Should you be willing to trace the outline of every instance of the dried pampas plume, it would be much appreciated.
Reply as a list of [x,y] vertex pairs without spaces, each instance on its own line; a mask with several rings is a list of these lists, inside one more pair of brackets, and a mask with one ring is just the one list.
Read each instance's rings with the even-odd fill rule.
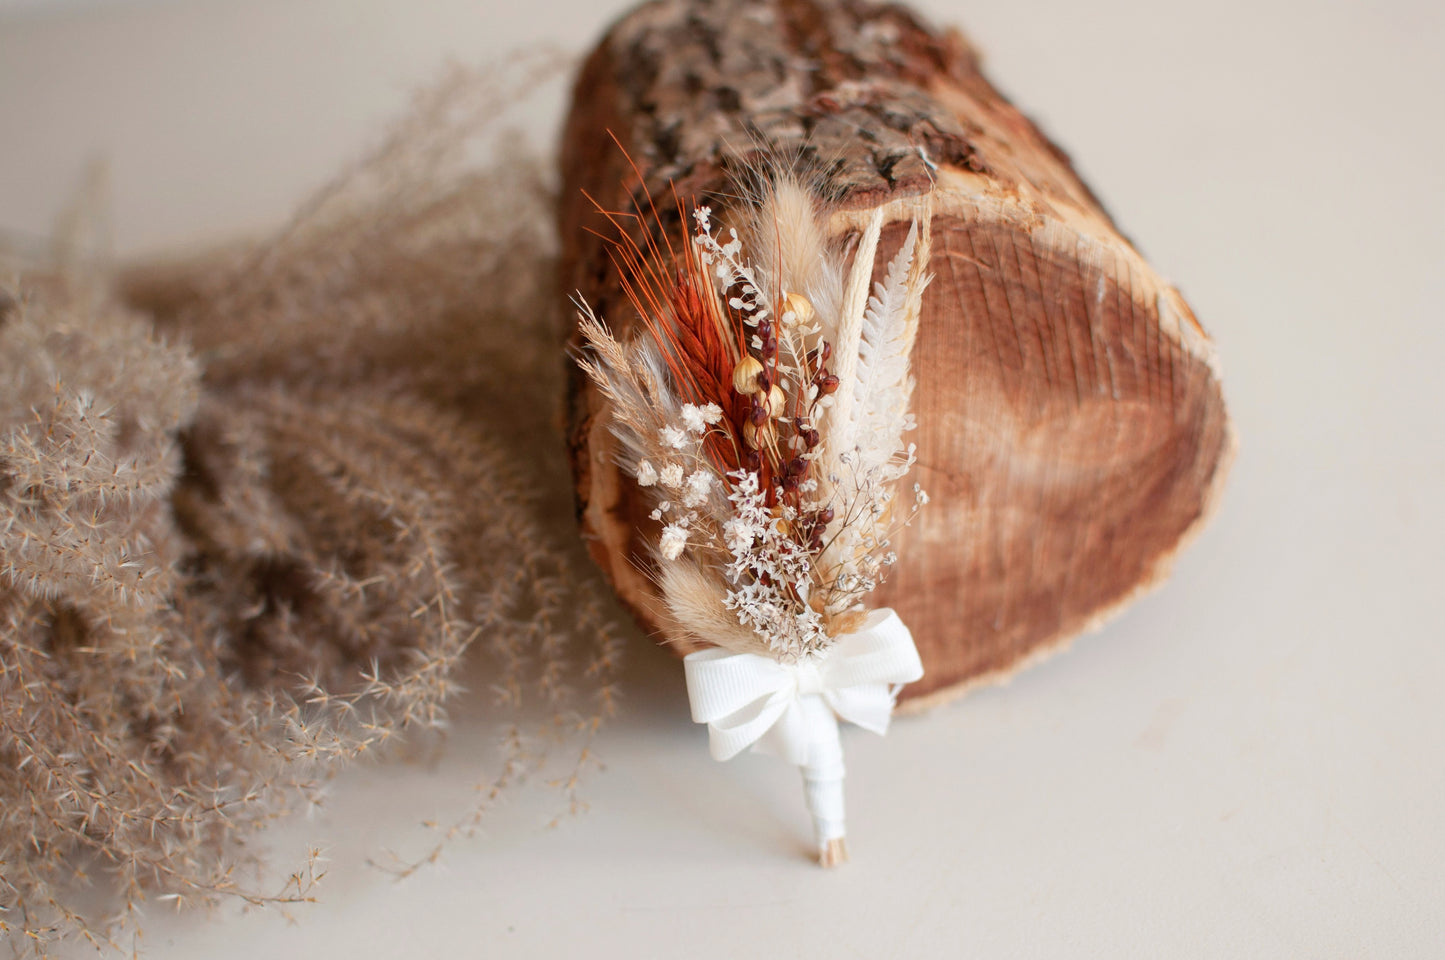
[[[458,70],[420,97],[406,120],[266,244],[193,262],[130,271],[114,291],[73,270],[29,275],[0,292],[0,937],[35,955],[68,934],[115,946],[145,900],[288,902],[310,900],[317,872],[305,864],[279,892],[248,889],[246,836],[316,793],[337,764],[383,747],[402,733],[442,728],[458,662],[469,649],[487,661],[491,686],[516,719],[524,699],[546,704],[542,731],[509,720],[498,734],[507,754],[486,799],[533,764],[536,740],[578,734],[577,766],[587,763],[586,741],[614,705],[615,624],[570,525],[556,407],[560,393],[550,200],[538,160],[514,151],[487,168],[469,163],[480,133],[559,63],[553,55],[521,57],[481,77]],[[119,907],[99,917],[73,906],[87,877],[120,892]],[[445,828],[421,862],[475,824],[480,808]]]

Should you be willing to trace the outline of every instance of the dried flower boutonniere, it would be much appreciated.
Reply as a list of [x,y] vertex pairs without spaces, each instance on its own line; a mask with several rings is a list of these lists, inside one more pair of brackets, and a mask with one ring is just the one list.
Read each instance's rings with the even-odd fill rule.
[[684,660],[694,720],[708,724],[713,757],[726,760],[749,746],[778,754],[801,768],[823,864],[845,861],[840,718],[881,734],[886,732],[898,687],[923,675],[911,635],[892,610],[866,608],[866,598],[895,560],[889,535],[927,501],[916,483],[904,504],[897,489],[916,457],[904,434],[912,427],[910,357],[927,277],[931,224],[923,206],[879,283],[871,282],[884,214],[876,210],[860,235],[829,237],[816,196],[790,173],[772,173],[743,207],[737,228],[719,229],[707,205],[690,210],[689,237],[631,240],[624,231],[614,247],[624,290],[642,322],[637,335],[621,342],[581,303],[582,365],[607,400],[625,471],[651,496],[656,579],[671,634],[711,645]]

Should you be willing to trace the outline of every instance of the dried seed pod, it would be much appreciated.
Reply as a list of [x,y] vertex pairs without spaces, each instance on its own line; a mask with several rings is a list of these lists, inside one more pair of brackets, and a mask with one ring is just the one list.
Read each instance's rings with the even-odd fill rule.
[[767,421],[760,425],[754,424],[750,419],[743,424],[743,437],[746,444],[754,450],[760,449],[771,441],[773,434],[773,429],[771,423]]
[[785,317],[790,311],[794,316],[795,322],[799,324],[808,324],[815,317],[815,311],[810,301],[800,293],[792,292],[785,296],[782,311]]
[[764,367],[758,359],[750,355],[746,355],[736,365],[733,372],[733,387],[739,393],[746,395],[751,395],[760,391],[759,375],[764,373]]
[[760,394],[758,399],[770,418],[778,418],[784,415],[786,408],[786,397],[783,391],[777,384],[773,384],[766,394]]

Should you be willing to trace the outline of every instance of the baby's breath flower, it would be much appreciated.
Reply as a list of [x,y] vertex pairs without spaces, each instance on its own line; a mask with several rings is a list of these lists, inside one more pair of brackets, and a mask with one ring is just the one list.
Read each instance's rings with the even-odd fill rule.
[[636,472],[636,479],[639,486],[651,486],[657,483],[658,477],[656,470],[650,461],[642,460],[638,465]]
[[684,427],[689,433],[700,434],[705,430],[706,425],[702,418],[700,408],[687,402],[680,408]]
[[676,560],[681,554],[687,543],[688,536],[687,529],[679,523],[673,523],[664,527],[659,542],[659,549],[662,556],[668,560]]
[[684,427],[693,434],[703,434],[706,430],[707,426],[718,423],[722,417],[722,410],[716,403],[709,403],[700,407],[689,403],[682,406],[681,411]]
[[683,467],[679,464],[674,463],[665,465],[659,473],[660,482],[666,487],[670,489],[675,489],[681,486],[683,482]]
[[687,433],[683,430],[675,426],[667,425],[662,428],[662,439],[665,444],[675,449],[683,449],[688,445],[689,441]]
[[724,539],[731,553],[735,555],[744,553],[749,549],[756,538],[761,535],[761,528],[756,527],[747,520],[740,517],[733,517],[725,522],[723,528]]
[[723,535],[733,559],[723,568],[730,586],[723,605],[736,613],[739,622],[753,629],[781,659],[794,659],[821,648],[829,642],[819,613],[807,603],[808,584],[814,574],[811,559],[806,550],[791,538],[786,521],[796,518],[796,512],[785,505],[780,518],[768,505],[755,472],[729,474],[736,482],[729,497],[734,513],[723,525]]
[[700,470],[691,474],[687,479],[682,499],[683,505],[690,508],[697,508],[706,502],[711,494],[713,483],[712,478],[706,470]]

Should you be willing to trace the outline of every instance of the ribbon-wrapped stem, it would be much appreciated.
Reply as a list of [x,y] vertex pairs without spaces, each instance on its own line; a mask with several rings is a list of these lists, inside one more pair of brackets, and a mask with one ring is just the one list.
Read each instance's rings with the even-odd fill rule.
[[845,772],[841,739],[836,716],[821,694],[809,694],[799,698],[799,707],[804,715],[809,741],[806,748],[806,760],[801,766],[807,808],[812,820],[820,861],[824,866],[834,866],[846,861],[844,798],[843,784]]
[[711,755],[724,761],[749,748],[777,755],[802,769],[807,804],[824,866],[832,866],[846,860],[843,790],[844,764],[838,720],[842,719],[881,735],[887,732],[898,688],[923,676],[922,665],[908,630],[893,610],[884,608],[870,612],[858,631],[841,636],[824,653],[787,663],[756,654],[731,652],[718,648],[696,652],[685,658],[685,670],[693,719],[709,726]]

